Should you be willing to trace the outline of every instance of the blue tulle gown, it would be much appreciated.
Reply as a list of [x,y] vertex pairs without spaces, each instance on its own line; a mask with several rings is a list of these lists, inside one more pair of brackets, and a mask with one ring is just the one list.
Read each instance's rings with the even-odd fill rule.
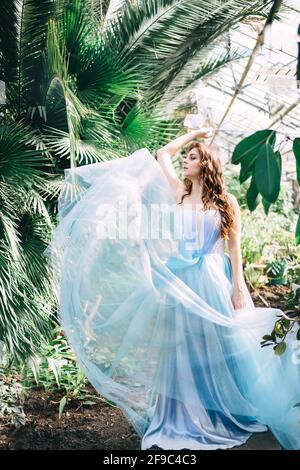
[[163,449],[223,449],[241,445],[255,432],[264,432],[269,428],[285,449],[300,449],[300,390],[298,343],[293,332],[287,338],[288,348],[282,356],[276,356],[272,347],[260,348],[262,335],[270,333],[282,310],[255,307],[245,284],[246,308],[235,311],[231,301],[232,289],[232,270],[229,256],[224,250],[224,242],[220,235],[220,212],[213,210],[199,212],[176,204],[167,180],[156,160],[144,147],[124,158],[65,171],[65,179],[59,198],[58,226],[45,253],[51,266],[59,303],[59,318],[80,366],[99,393],[119,406],[141,438],[141,450],[155,445]]

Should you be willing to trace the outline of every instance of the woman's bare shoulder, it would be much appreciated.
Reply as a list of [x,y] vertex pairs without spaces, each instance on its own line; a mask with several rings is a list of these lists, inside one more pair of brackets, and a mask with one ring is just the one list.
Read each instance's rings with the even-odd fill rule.
[[227,193],[226,193],[229,199],[232,203],[236,205],[237,204],[238,206],[238,202],[236,196],[231,193],[230,194],[227,190]]
[[228,192],[227,191],[227,195],[231,204],[233,209],[234,209],[235,212],[239,212],[240,211],[240,207],[237,199],[236,196]]

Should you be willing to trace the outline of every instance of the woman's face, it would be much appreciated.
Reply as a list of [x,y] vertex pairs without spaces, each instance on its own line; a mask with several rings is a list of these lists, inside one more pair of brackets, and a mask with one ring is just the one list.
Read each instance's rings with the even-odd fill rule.
[[188,154],[183,156],[183,176],[186,177],[194,177],[199,175],[200,163],[200,156],[198,151],[196,148],[192,148]]

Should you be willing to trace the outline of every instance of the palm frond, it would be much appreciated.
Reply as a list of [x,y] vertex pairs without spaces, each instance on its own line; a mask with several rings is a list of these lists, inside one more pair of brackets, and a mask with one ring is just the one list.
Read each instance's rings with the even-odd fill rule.
[[[187,94],[190,88],[194,88],[197,81],[200,79],[204,80],[210,77],[224,66],[250,56],[250,53],[238,48],[234,50],[225,50],[213,44],[214,45],[202,50],[192,58],[188,62],[186,66],[175,78],[171,83],[164,94],[161,99],[160,106],[164,106],[176,99],[179,99],[181,93]],[[210,53],[211,49],[214,52]]]
[[245,3],[241,0],[230,0],[221,2],[214,0],[208,3],[204,0],[184,0],[180,2],[169,0],[163,0],[152,2],[143,0],[134,6],[129,3],[122,12],[122,17],[113,20],[106,31],[106,42],[111,45],[124,57],[132,63],[137,62],[141,65],[141,74],[146,74],[151,80],[148,94],[156,97],[157,103],[163,94],[161,90],[165,90],[195,54],[231,28],[236,26],[240,21],[250,15],[257,14],[266,15],[270,9],[271,1],[258,0]]
[[8,123],[0,125],[0,170],[2,179],[8,183],[28,187],[32,187],[35,182],[42,181],[44,173],[46,168],[51,166],[51,162],[46,158],[43,151],[34,149],[29,144],[34,137],[34,133],[25,123],[21,122]]
[[7,105],[19,116],[25,116],[28,107],[39,101],[40,89],[41,68],[43,67],[43,53],[46,43],[47,22],[53,16],[54,10],[54,2],[50,0],[28,0],[10,1],[6,0],[0,4],[0,15],[1,19],[0,36],[0,46],[2,58],[2,66],[1,79],[5,81],[7,85]]

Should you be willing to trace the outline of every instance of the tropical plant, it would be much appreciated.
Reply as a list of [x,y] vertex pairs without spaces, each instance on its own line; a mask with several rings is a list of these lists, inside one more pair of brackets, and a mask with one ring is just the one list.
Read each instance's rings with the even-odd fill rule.
[[266,269],[266,273],[269,279],[270,284],[276,285],[281,284],[287,284],[287,278],[288,262],[287,260],[283,258],[284,259],[276,259],[271,261],[267,263]]
[[282,355],[286,350],[287,346],[286,337],[294,331],[296,340],[300,341],[300,319],[299,312],[291,311],[293,312],[286,312],[275,321],[274,327],[271,333],[263,336],[261,343],[261,347],[272,346],[274,351],[276,355]]
[[[241,184],[251,178],[246,197],[248,209],[253,212],[256,208],[261,200],[266,214],[268,214],[271,204],[276,203],[280,192],[281,175],[282,167],[281,154],[279,148],[275,149],[276,139],[276,131],[271,129],[265,129],[256,132],[248,136],[238,143],[233,152],[231,162],[236,165],[241,164],[239,179]],[[296,138],[293,143],[293,149],[296,160],[297,175],[298,183],[300,182],[300,138]],[[300,244],[300,213],[295,232],[296,244]]]
[[272,346],[276,355],[281,355],[287,350],[287,344],[286,337],[294,332],[296,341],[300,341],[300,290],[299,286],[286,293],[284,297],[286,302],[286,306],[287,310],[284,311],[282,315],[277,315],[278,318],[275,323],[271,333],[263,336],[261,343],[261,347]]
[[[295,230],[297,222],[297,211],[294,210],[290,186],[286,183],[282,183],[277,200],[269,207],[267,215],[263,205],[259,203],[255,211],[251,211],[248,206],[247,201],[247,194],[250,186],[249,179],[241,185],[239,177],[233,164],[230,161],[225,168],[224,174],[228,191],[236,196],[241,209],[242,225],[242,255],[245,264],[249,263],[264,262],[271,261],[277,254],[281,257],[287,256],[291,259],[295,258],[295,262],[300,253],[299,247],[295,246],[295,242],[293,234]],[[261,199],[260,194],[257,198]]]
[[[46,391],[55,391],[62,392],[62,396],[58,404],[58,409],[59,417],[61,417],[66,405],[71,401],[76,399],[81,401],[83,405],[92,405],[99,401],[106,403],[109,407],[115,405],[111,402],[98,394],[93,394],[89,391],[87,378],[80,368],[64,334],[60,326],[56,326],[52,331],[52,336],[50,341],[41,351],[39,356],[35,355],[29,356],[23,364],[10,364],[9,357],[4,355],[0,369],[0,379],[3,378],[3,408],[8,413],[5,403],[11,402],[11,392],[17,389],[19,397],[25,397],[28,393],[30,389],[38,387]],[[0,381],[0,411],[1,409],[1,379]],[[9,381],[4,378],[9,377]]]
[[9,419],[11,424],[15,427],[19,428],[25,424],[26,418],[23,407],[25,398],[25,392],[21,384],[14,378],[8,380],[3,377],[3,381],[0,375],[0,418],[5,420]]
[[14,358],[21,361],[23,357],[40,348],[50,338],[53,301],[53,288],[49,272],[42,255],[48,243],[53,223],[49,215],[46,204],[41,195],[43,188],[46,171],[51,163],[43,151],[34,146],[35,132],[28,126],[21,122],[0,124],[0,339],[5,341],[7,349]]

